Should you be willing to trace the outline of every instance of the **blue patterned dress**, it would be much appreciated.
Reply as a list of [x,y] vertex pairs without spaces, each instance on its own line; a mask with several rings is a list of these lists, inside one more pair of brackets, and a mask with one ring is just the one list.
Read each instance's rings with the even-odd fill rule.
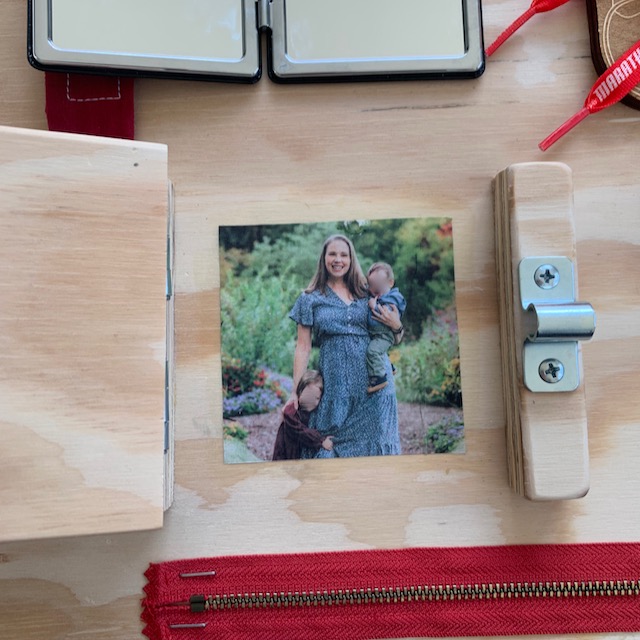
[[303,451],[302,457],[344,457],[390,455],[400,454],[397,403],[391,366],[387,356],[386,367],[388,386],[372,395],[367,395],[368,377],[366,363],[366,352],[369,341],[367,326],[368,307],[366,299],[356,299],[348,305],[328,286],[326,296],[318,291],[301,294],[295,302],[289,317],[300,325],[311,327],[320,348],[319,368],[324,378],[324,391],[318,409],[311,414],[310,426],[323,433],[335,435],[333,451]]

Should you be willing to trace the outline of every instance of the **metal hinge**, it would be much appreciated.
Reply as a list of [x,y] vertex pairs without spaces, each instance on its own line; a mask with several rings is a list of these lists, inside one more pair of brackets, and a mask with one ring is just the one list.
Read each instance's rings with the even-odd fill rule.
[[259,30],[267,29],[271,29],[271,0],[256,0],[257,7],[258,27]]
[[169,508],[173,500],[174,486],[174,397],[174,368],[175,364],[174,353],[174,312],[175,292],[174,269],[175,239],[174,208],[174,192],[173,185],[169,182],[168,195],[168,202],[166,260],[166,334],[164,378],[164,500],[164,510]]
[[525,386],[532,392],[567,392],[576,390],[580,383],[580,356],[577,341],[589,340],[594,334],[596,325],[595,312],[590,304],[576,302],[573,263],[565,256],[547,256],[543,257],[529,257],[522,260],[519,266],[519,280],[522,308],[526,311],[527,335],[523,351],[523,374]]
[[166,312],[165,363],[164,424],[164,452],[168,452],[171,446],[171,425],[173,410],[172,369],[173,365],[173,349],[174,341],[173,337],[174,321],[174,265],[175,243],[174,204],[174,191],[173,184],[169,182],[168,191],[168,205],[166,251]]

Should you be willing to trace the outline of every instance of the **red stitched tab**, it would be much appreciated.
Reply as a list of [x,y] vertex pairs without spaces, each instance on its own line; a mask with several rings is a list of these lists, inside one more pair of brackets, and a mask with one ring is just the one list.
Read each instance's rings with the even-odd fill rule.
[[66,73],[66,99],[71,102],[86,102],[117,101],[122,99],[122,87],[121,78],[117,77],[106,77],[81,75]]
[[486,57],[490,56],[510,37],[532,17],[536,14],[552,10],[568,2],[568,0],[533,0],[531,6],[517,19],[506,29],[501,33],[498,37],[486,50]]
[[584,104],[583,108],[570,118],[538,145],[543,152],[556,142],[590,114],[600,111],[618,102],[623,98],[640,83],[640,39],[616,60],[598,79],[591,89]]
[[108,76],[96,76],[80,74],[48,72],[45,75],[46,97],[46,113],[50,130],[132,139],[134,135],[134,92],[133,79]]

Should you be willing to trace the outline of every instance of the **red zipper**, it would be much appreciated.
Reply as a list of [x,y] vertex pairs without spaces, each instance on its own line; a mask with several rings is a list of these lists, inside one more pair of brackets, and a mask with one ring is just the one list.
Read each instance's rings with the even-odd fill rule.
[[192,559],[153,564],[148,568],[142,617],[146,624],[144,633],[153,640],[364,640],[384,638],[630,632],[640,631],[640,544],[592,544],[494,547],[403,549],[279,555],[261,555]]

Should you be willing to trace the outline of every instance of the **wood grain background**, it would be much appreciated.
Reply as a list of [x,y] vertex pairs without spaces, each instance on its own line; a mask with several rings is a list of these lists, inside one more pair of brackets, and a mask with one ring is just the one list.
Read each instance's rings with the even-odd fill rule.
[[[640,539],[638,510],[640,430],[640,239],[637,135],[640,113],[619,105],[588,120],[544,156],[536,143],[580,107],[595,77],[590,58],[584,3],[572,2],[550,14],[539,16],[489,61],[485,75],[477,81],[278,86],[264,79],[255,87],[154,80],[136,81],[137,138],[169,144],[169,172],[176,189],[176,438],[176,495],[162,531],[3,545],[0,551],[0,627],[5,638],[137,638],[140,632],[139,601],[147,562],[202,555],[308,550]],[[448,215],[454,222],[467,444],[466,455],[338,460],[323,462],[224,466],[220,433],[217,231],[218,224],[350,218],[358,211],[369,217]],[[591,491],[583,501],[533,504],[512,493],[507,484],[495,282],[491,179],[510,163],[543,159],[565,161],[574,171],[577,246],[582,298],[592,303],[599,317],[596,338],[584,347],[591,458]],[[28,67],[25,54],[26,8],[20,0],[0,0],[0,123],[45,129],[43,75]],[[485,32],[488,42],[530,3],[518,0],[485,0]]]

